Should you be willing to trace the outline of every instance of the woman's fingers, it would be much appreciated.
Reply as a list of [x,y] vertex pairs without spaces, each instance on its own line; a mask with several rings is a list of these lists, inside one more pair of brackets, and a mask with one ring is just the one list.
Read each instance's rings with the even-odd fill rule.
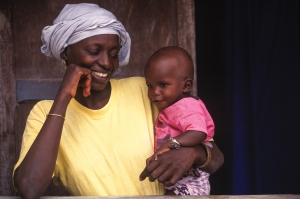
[[155,181],[158,176],[157,175],[156,170],[159,166],[159,165],[158,161],[151,161],[153,162],[149,162],[149,163],[145,168],[140,175],[140,179],[141,181],[145,179],[147,177],[149,177],[149,179],[151,182]]
[[158,166],[159,166],[158,161],[151,161],[153,162],[149,162],[149,164],[147,164],[145,168],[140,175],[139,179],[142,181],[146,179],[145,178],[149,177],[151,173],[152,174],[155,171]]
[[90,95],[91,84],[92,78],[90,73],[88,73],[85,77],[83,84],[83,96],[86,97]]
[[178,170],[178,168],[173,165],[172,161],[170,161],[164,157],[165,153],[161,155],[160,155],[159,159],[155,161],[150,162],[143,171],[140,176],[140,180],[144,180],[147,176],[149,179],[149,181],[154,182],[156,179],[161,183],[167,184],[169,186],[173,185],[182,177],[181,173],[183,173]]
[[63,81],[61,85],[61,91],[67,93],[73,97],[76,95],[77,90],[78,86],[82,86],[83,88],[83,95],[86,97],[90,95],[91,81],[91,72],[89,69],[80,67],[72,64],[68,66],[64,76]]
[[143,180],[148,177],[151,182],[155,181],[156,179],[161,183],[162,183],[166,186],[170,186],[175,184],[188,170],[193,164],[195,159],[195,152],[193,148],[181,147],[180,149],[176,150],[171,150],[160,155],[159,156],[158,160],[152,162],[147,165],[140,175],[140,180]]
[[[166,172],[166,176],[169,176],[171,176],[169,177],[170,178],[165,179],[161,182],[163,185],[167,187],[175,185],[177,181],[180,181],[178,180],[182,179],[183,175],[179,174],[180,173],[175,173],[172,175],[171,175],[170,174]],[[160,179],[159,180],[160,182]]]

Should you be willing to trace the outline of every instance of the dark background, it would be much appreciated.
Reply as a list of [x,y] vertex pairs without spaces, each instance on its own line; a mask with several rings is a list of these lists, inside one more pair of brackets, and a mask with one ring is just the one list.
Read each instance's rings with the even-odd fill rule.
[[225,155],[225,161],[223,167],[211,176],[212,194],[300,194],[300,183],[299,112],[299,0],[275,0],[271,1],[263,0],[248,0],[244,1],[234,0],[223,1],[219,0],[210,1],[202,0],[195,0],[196,44],[198,94],[203,100],[215,121],[216,129],[216,142]]

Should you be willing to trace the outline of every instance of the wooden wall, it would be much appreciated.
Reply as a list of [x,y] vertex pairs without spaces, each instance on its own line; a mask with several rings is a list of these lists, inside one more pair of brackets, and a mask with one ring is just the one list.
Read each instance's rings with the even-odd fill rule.
[[11,4],[7,1],[3,1],[1,0],[0,5],[0,169],[0,195],[9,195],[13,193],[11,186],[11,174],[12,168],[14,164],[15,158],[15,142],[14,119],[14,110],[16,106],[16,102],[15,77],[13,72],[12,37],[12,21]]
[[[12,185],[11,175],[12,169],[19,155],[21,139],[26,119],[29,112],[32,107],[38,100],[46,98],[49,99],[53,98],[64,72],[64,70],[61,63],[53,58],[47,57],[40,52],[41,42],[40,38],[42,28],[47,25],[51,25],[54,19],[66,3],[78,3],[83,2],[78,0],[53,0],[49,1],[31,0],[1,0],[0,5],[0,146],[1,150],[0,163],[0,195],[15,195]],[[122,22],[132,38],[131,56],[129,65],[125,66],[119,77],[138,76],[143,76],[143,68],[149,56],[155,51],[161,47],[169,45],[177,45],[186,49],[192,56],[195,63],[195,37],[194,4],[194,0],[121,0],[91,0],[88,2],[100,4],[99,6],[107,9],[114,13],[118,19]],[[63,190],[55,188],[51,185],[46,194],[47,195],[68,195]],[[193,91],[196,95],[196,85]]]

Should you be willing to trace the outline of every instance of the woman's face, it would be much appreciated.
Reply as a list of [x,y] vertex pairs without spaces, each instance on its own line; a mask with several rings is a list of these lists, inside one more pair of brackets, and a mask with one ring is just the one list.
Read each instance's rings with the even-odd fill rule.
[[118,35],[108,34],[104,34],[102,35],[98,35],[87,38],[79,42],[69,46],[68,47],[65,53],[67,65],[74,64],[81,67],[87,68],[91,70],[92,80],[91,90],[103,90],[106,86],[113,74],[119,66],[119,61],[118,54],[120,50],[119,38]]

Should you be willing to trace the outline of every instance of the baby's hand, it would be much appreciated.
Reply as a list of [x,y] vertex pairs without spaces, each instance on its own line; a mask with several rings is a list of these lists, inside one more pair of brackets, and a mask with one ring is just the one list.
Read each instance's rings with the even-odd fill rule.
[[168,143],[167,142],[163,144],[157,149],[157,150],[151,157],[147,158],[146,162],[146,166],[147,165],[156,160],[157,160],[159,155],[170,150]]
[[156,151],[153,155],[146,160],[146,165],[147,165],[152,162],[156,160],[157,160],[159,155],[168,151],[173,148],[174,148],[170,142],[168,141],[170,140],[168,140],[164,142]]
[[166,152],[170,150],[170,148],[162,145],[162,146],[158,148],[156,152],[155,152],[153,156],[155,161],[156,160],[157,160],[159,155]]
[[147,158],[146,162],[146,166],[147,165],[154,161],[154,155],[150,156],[152,157]]

